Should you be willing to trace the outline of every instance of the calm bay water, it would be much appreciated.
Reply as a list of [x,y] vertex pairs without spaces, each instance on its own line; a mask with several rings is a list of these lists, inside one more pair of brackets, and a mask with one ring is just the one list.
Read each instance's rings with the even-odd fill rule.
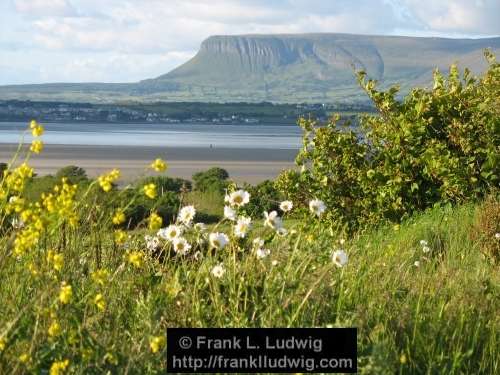
[[[245,125],[157,124],[117,124],[99,123],[95,124],[69,123],[43,123],[46,131],[42,140],[47,144],[88,145],[143,146],[194,147],[236,148],[298,149],[301,144],[301,129],[297,126]],[[27,127],[27,123],[9,122],[0,122],[0,143],[19,143],[22,133]],[[32,140],[31,135],[27,134],[25,138],[26,144]]]

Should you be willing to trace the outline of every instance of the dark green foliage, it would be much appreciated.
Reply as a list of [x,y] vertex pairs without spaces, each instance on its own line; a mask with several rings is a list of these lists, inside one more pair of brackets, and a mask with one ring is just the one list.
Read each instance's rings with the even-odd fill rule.
[[249,192],[251,196],[251,200],[245,207],[246,211],[252,216],[256,218],[261,218],[264,211],[270,211],[279,209],[279,205],[282,199],[282,195],[278,191],[274,185],[274,181],[267,180],[253,186],[245,186],[245,190]]
[[5,163],[1,162],[0,165],[0,178],[3,177],[3,174],[6,169],[7,171],[8,165]]
[[278,181],[279,189],[296,202],[306,204],[308,200],[316,197],[325,201],[328,207],[329,218],[354,228],[360,225],[378,223],[382,220],[399,221],[413,212],[444,202],[457,203],[481,197],[500,184],[500,66],[487,51],[489,70],[480,79],[472,77],[467,69],[461,78],[457,67],[452,65],[448,78],[436,71],[433,90],[415,89],[400,102],[396,98],[399,89],[393,88],[385,92],[375,90],[376,82],[365,78],[365,72],[358,73],[359,82],[379,111],[378,115],[365,115],[362,121],[364,133],[359,134],[338,124],[338,117],[332,118],[324,127],[310,120],[301,120],[300,124],[305,131],[303,148],[295,161],[304,168],[303,173],[287,172],[281,175]]
[[228,180],[229,176],[228,172],[224,169],[218,167],[214,167],[204,171],[193,174],[193,180],[195,185],[194,188],[196,191],[207,192],[211,191],[216,192],[224,192],[224,191],[228,185]]
[[75,184],[83,181],[87,181],[88,179],[86,172],[83,168],[77,166],[71,165],[62,168],[58,170],[55,176],[58,181],[65,177],[72,183]]
[[129,189],[123,192],[125,193],[119,198],[123,199],[123,206],[129,205],[126,210],[127,221],[124,225],[129,228],[133,228],[144,222],[154,210],[160,216],[162,217],[164,225],[173,221],[177,212],[178,212],[180,202],[178,194],[172,191],[165,191],[154,200],[148,198],[142,194],[138,193],[135,189]]

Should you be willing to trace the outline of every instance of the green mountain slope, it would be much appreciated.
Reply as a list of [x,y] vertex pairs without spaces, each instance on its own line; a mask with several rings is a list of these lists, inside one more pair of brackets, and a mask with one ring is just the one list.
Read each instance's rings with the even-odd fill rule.
[[47,100],[112,101],[136,99],[140,100],[191,101],[219,101],[329,102],[338,101],[357,101],[364,97],[355,82],[352,67],[364,69],[384,86],[396,83],[401,84],[403,92],[414,86],[423,86],[430,82],[434,68],[446,70],[451,63],[458,62],[461,67],[468,67],[478,74],[486,65],[481,53],[484,48],[491,48],[497,55],[500,51],[500,38],[468,39],[424,38],[389,36],[373,36],[342,34],[298,34],[294,35],[267,35],[213,36],[203,42],[199,51],[192,59],[170,72],[157,78],[130,84],[64,84],[9,86],[0,87],[0,99],[13,98]]

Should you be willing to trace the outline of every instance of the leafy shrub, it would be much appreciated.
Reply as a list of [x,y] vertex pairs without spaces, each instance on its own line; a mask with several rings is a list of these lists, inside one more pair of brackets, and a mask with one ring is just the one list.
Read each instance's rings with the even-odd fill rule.
[[245,186],[245,189],[250,193],[251,197],[251,201],[247,205],[247,211],[251,216],[261,218],[264,211],[268,211],[278,210],[282,195],[279,192],[274,185],[274,181],[266,180],[254,186]]
[[62,168],[58,170],[55,176],[58,181],[65,177],[72,183],[75,184],[83,181],[87,181],[88,177],[86,171],[82,168],[77,166],[71,165]]
[[474,225],[471,232],[471,236],[474,242],[478,243],[483,254],[498,262],[500,258],[500,200],[498,196],[489,196],[476,210],[474,221]]
[[349,128],[346,124],[338,125],[339,116],[332,117],[327,124],[319,124],[312,120],[301,119],[298,124],[304,129],[303,148],[295,160],[302,168],[302,172],[287,171],[278,178],[277,185],[280,191],[296,202],[306,203],[308,199],[317,198],[324,200],[329,208],[328,218],[345,224],[352,229],[361,225],[378,223],[382,220],[399,221],[413,212],[443,202],[458,203],[483,196],[500,183],[500,64],[496,63],[493,55],[487,51],[485,55],[489,63],[489,70],[480,78],[473,78],[467,68],[461,78],[456,66],[451,66],[448,78],[436,71],[433,89],[429,90],[419,88],[412,90],[401,102],[396,99],[398,88],[394,87],[385,92],[376,90],[376,81],[367,80],[364,71],[358,74],[359,82],[373,102],[379,114],[362,116],[362,133]]
[[194,186],[195,190],[204,192],[211,191],[216,191],[223,192],[226,188],[228,184],[227,180],[229,176],[228,172],[224,169],[218,167],[214,167],[205,171],[199,172],[193,175]]
[[142,223],[149,217],[152,211],[155,211],[162,219],[164,224],[171,222],[178,210],[180,202],[178,194],[172,191],[165,191],[154,200],[149,199],[135,189],[128,189],[124,194],[122,198],[125,204],[123,204],[128,206],[125,212],[127,217],[127,222],[123,224],[129,228],[133,228]]

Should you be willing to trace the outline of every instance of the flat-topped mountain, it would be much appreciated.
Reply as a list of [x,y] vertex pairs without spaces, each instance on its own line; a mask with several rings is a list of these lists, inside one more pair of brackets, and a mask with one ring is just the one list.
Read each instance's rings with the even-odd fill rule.
[[203,42],[198,53],[184,64],[162,76],[132,84],[65,84],[6,86],[0,87],[0,99],[15,98],[46,100],[66,99],[82,101],[135,99],[144,100],[233,102],[238,101],[313,102],[357,101],[364,98],[354,78],[353,68],[366,70],[369,76],[380,81],[381,85],[400,84],[403,92],[414,86],[425,86],[431,81],[433,69],[447,70],[451,63],[458,62],[461,67],[469,67],[473,72],[480,73],[486,66],[482,51],[489,47],[497,56],[500,51],[500,38],[468,39],[427,38],[391,36],[377,36],[342,34],[299,34],[295,35],[262,35],[216,36],[210,37]]

